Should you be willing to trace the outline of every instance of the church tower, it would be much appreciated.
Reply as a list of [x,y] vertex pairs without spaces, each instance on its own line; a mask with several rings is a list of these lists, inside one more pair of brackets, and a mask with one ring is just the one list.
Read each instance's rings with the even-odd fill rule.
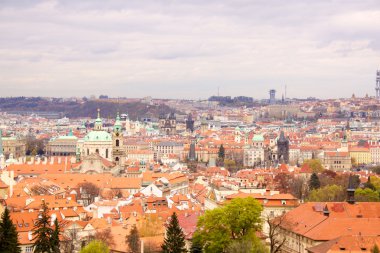
[[123,141],[122,128],[122,124],[120,120],[119,112],[118,111],[117,115],[113,129],[112,138],[113,142],[112,151],[112,158],[113,162],[119,165],[123,165],[125,160],[125,153]]
[[101,131],[103,129],[103,125],[102,120],[100,117],[100,110],[98,107],[97,112],[97,119],[95,121],[94,126],[94,130],[97,131]]
[[283,131],[281,131],[280,136],[277,142],[277,146],[278,160],[280,163],[284,163],[288,164],[289,162],[289,141],[285,136]]

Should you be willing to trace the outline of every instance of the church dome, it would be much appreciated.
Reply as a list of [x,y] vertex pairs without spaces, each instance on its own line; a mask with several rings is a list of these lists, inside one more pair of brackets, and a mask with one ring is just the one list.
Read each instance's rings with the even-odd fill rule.
[[112,139],[111,134],[105,131],[92,131],[86,135],[84,139],[86,141],[91,141],[95,142],[100,141],[112,141]]
[[255,134],[252,140],[254,142],[260,142],[264,141],[264,137],[261,135]]

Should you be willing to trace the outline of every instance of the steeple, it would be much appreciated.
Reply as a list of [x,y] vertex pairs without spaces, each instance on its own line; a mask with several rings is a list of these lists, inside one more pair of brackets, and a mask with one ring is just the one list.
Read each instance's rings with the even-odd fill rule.
[[116,119],[114,125],[113,131],[115,132],[119,132],[120,133],[122,129],[122,125],[119,114],[119,110],[117,113]]
[[97,119],[95,120],[94,129],[94,130],[99,131],[101,131],[103,126],[102,121],[102,119],[100,117],[100,110],[98,107],[97,112]]

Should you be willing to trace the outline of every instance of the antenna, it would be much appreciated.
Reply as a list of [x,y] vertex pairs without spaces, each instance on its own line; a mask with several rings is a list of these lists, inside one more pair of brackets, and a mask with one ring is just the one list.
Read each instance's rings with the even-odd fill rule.
[[287,98],[287,85],[285,83],[285,102]]

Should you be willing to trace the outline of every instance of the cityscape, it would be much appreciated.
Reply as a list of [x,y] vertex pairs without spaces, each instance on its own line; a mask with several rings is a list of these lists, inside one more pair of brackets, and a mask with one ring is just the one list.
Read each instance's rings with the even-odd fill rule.
[[5,1],[0,4],[0,31],[8,35],[0,39],[0,176],[0,253],[268,253],[297,253],[380,252],[380,92],[379,44],[380,4],[376,1],[323,1],[307,4],[300,1],[285,3],[274,1],[208,1],[155,1],[51,1]]

